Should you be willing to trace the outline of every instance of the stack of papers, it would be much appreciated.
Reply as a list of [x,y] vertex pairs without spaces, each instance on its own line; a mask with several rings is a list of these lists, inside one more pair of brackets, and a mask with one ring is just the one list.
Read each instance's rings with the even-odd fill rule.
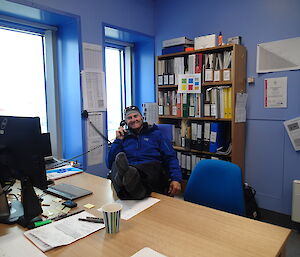
[[70,244],[92,233],[105,227],[104,224],[88,222],[81,221],[77,220],[80,218],[93,217],[95,216],[85,211],[72,216],[71,216],[49,224],[24,232],[24,235],[29,239],[39,248],[44,252],[59,246],[66,245]]
[[[141,212],[155,204],[161,200],[151,197],[149,197],[142,200],[117,200],[116,202],[121,204],[122,205],[121,218],[125,220],[128,220]],[[102,211],[101,207],[98,211]]]

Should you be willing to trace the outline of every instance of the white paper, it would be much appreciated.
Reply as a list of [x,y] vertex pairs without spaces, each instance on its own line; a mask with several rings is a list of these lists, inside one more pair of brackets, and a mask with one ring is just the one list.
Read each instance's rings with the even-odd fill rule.
[[[95,165],[103,162],[103,152],[104,146],[102,145],[106,144],[106,143],[102,137],[100,136],[89,122],[90,121],[86,121],[87,146],[87,150],[91,150],[87,155],[87,162],[88,166],[93,165]],[[103,117],[102,113],[98,112],[99,113],[90,113],[89,115],[89,119],[96,128],[103,134],[104,134],[103,129]]]
[[[118,200],[115,202],[122,204],[121,218],[125,220],[128,220],[141,212],[155,204],[160,201],[160,200],[156,198],[148,197],[148,198],[141,200]],[[97,210],[102,212],[101,208]]]
[[143,109],[143,111],[144,121],[149,123],[150,124],[158,123],[158,104],[156,103],[144,103],[143,105],[142,103]]
[[295,151],[299,151],[300,149],[300,117],[298,117],[293,119],[285,121],[284,124],[285,127]]
[[264,82],[264,107],[267,108],[287,108],[287,77],[281,77],[277,78],[273,78],[265,79]]
[[95,216],[85,211],[80,213],[60,220],[28,231],[24,232],[24,235],[29,239],[39,248],[44,252],[59,246],[70,244],[75,241],[84,237],[92,233],[105,227],[105,225],[100,223],[96,223],[80,221],[79,222],[78,218],[95,217]]
[[217,132],[213,132],[213,130],[210,135],[210,141],[211,143],[215,143],[217,138]]
[[235,122],[237,123],[241,122],[245,122],[246,120],[246,111],[247,95],[248,97],[247,93],[237,93],[236,95],[236,99],[235,116]]
[[142,249],[130,257],[167,257],[167,256],[160,253],[148,247],[146,247]]
[[104,72],[81,71],[82,86],[83,102],[84,109],[88,111],[88,112],[99,111],[106,111],[106,97]]
[[263,43],[257,45],[257,60],[256,67],[257,73],[273,72],[280,71],[291,70],[295,70],[300,69],[300,48],[299,50],[300,42],[300,37],[292,38]]
[[198,37],[195,38],[194,42],[194,46],[195,50],[200,49],[214,47],[216,46],[216,36],[215,34],[211,34],[211,35],[202,36]]
[[83,43],[83,62],[84,70],[86,70],[98,72],[103,71],[102,58],[102,46],[100,45],[93,44],[87,43]]
[[1,236],[0,245],[0,256],[3,257],[11,257],[22,256],[39,257],[43,257],[47,256],[43,253],[37,248],[22,234],[17,235],[15,234],[9,234],[7,235]]

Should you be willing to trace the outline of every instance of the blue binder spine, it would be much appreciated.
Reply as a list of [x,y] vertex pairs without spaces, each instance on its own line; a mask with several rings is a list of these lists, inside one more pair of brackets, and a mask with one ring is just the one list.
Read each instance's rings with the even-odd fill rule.
[[211,125],[210,143],[209,150],[210,152],[215,153],[219,147],[224,146],[225,141],[225,124],[216,122],[212,122]]

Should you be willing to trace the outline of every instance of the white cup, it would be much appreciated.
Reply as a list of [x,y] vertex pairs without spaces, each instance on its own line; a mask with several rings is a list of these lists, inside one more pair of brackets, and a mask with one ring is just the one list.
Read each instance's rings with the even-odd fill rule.
[[108,233],[115,233],[119,232],[119,228],[121,216],[121,213],[122,205],[118,203],[109,203],[107,204],[106,204],[101,207],[103,214],[103,218],[105,225],[107,234]]

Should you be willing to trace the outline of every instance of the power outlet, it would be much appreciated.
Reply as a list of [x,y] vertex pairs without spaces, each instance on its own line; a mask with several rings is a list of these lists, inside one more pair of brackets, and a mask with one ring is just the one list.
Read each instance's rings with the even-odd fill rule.
[[247,81],[249,84],[253,84],[255,81],[254,77],[249,77],[248,76]]

